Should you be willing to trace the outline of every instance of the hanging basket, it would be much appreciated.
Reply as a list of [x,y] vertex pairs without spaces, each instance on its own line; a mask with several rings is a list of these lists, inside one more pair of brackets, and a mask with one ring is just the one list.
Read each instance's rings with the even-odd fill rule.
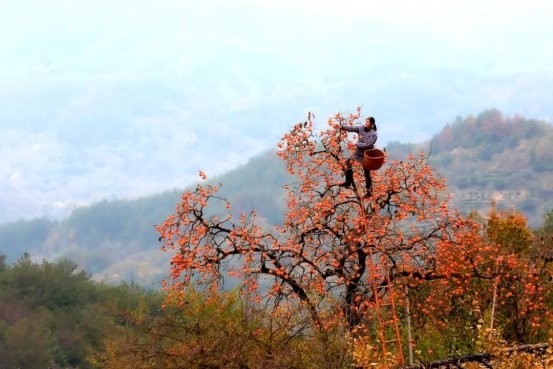
[[363,165],[364,169],[369,170],[378,170],[382,166],[385,161],[385,153],[379,149],[374,148],[365,151],[363,158]]

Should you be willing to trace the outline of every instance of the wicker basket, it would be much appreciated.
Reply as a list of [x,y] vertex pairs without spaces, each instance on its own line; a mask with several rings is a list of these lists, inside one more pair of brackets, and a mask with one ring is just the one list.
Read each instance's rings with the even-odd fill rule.
[[364,169],[369,170],[378,170],[382,166],[385,161],[386,156],[384,152],[379,149],[374,148],[365,151],[363,158],[363,165]]

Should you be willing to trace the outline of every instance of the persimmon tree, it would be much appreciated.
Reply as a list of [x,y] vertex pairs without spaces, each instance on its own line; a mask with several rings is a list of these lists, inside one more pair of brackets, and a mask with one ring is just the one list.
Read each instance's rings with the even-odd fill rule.
[[[174,252],[171,262],[171,276],[165,287],[176,297],[189,286],[197,286],[206,290],[220,288],[225,279],[234,278],[241,282],[245,294],[255,303],[267,303],[282,312],[289,306],[299,307],[307,313],[315,327],[325,328],[337,321],[352,329],[362,323],[375,300],[375,291],[370,285],[381,282],[372,279],[369,267],[371,260],[386,271],[392,282],[417,285],[426,281],[452,278],[458,280],[473,274],[474,269],[456,262],[457,250],[472,250],[478,231],[470,218],[463,218],[450,208],[445,182],[428,163],[424,154],[410,156],[404,160],[389,160],[380,170],[373,173],[373,196],[368,199],[363,198],[355,185],[351,188],[340,187],[346,158],[350,157],[356,145],[339,126],[359,123],[360,114],[358,110],[350,115],[337,114],[328,120],[328,126],[316,134],[314,130],[314,117],[309,113],[307,121],[297,123],[278,142],[278,154],[295,180],[284,187],[286,211],[282,224],[274,227],[263,226],[256,221],[255,212],[233,217],[230,202],[218,196],[218,185],[200,184],[192,190],[183,193],[174,213],[157,226],[163,250]],[[361,166],[356,164],[354,175],[355,183],[363,183]],[[216,214],[210,205],[224,205],[227,214]],[[432,301],[430,307],[438,306]]]
[[495,317],[503,327],[504,337],[510,341],[527,342],[538,335],[545,322],[551,321],[552,313],[545,303],[546,299],[553,293],[553,289],[550,282],[553,259],[550,254],[548,249],[540,244],[536,236],[527,225],[527,220],[521,212],[514,210],[497,210],[493,204],[485,227],[487,240],[495,248],[495,255],[491,264],[487,270],[493,272],[494,278],[494,290],[492,295],[495,299],[497,313]]

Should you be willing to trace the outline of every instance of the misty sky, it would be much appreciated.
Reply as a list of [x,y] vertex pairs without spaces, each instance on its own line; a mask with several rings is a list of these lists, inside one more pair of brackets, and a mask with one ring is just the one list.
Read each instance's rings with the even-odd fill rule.
[[0,5],[0,28],[1,76],[3,80],[26,81],[32,79],[131,78],[169,74],[186,74],[186,69],[200,68],[207,63],[245,56],[241,61],[246,79],[250,71],[263,69],[263,63],[271,61],[289,68],[287,72],[290,76],[316,79],[326,75],[349,74],[356,70],[391,64],[409,65],[414,68],[462,68],[487,73],[500,73],[530,71],[552,72],[553,4],[549,1],[466,1],[453,3],[440,1],[339,1],[246,0],[208,1],[65,0],[1,0]]
[[378,119],[381,144],[394,140],[417,142],[429,138],[457,116],[480,113],[484,109],[499,108],[502,112],[551,121],[553,114],[553,1],[410,1],[204,0],[200,1],[80,0],[0,0],[0,209],[0,222],[46,215],[54,217],[66,216],[73,207],[104,199],[136,197],[192,184],[201,168],[211,175],[220,174],[275,144],[279,137],[310,110],[315,112],[321,125],[333,112],[351,112],[358,106]]

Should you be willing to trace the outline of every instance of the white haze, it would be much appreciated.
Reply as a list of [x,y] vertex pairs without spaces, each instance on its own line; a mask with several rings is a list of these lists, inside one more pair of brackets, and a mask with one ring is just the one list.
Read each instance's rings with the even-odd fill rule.
[[205,1],[78,1],[2,0],[0,8],[0,223],[42,216],[57,218],[67,216],[72,208],[105,199],[134,198],[193,184],[200,169],[212,176],[236,167],[260,152],[273,147],[282,134],[310,111],[315,112],[320,126],[334,112],[349,112],[362,105],[364,114],[375,116],[379,125],[380,145],[390,141],[417,142],[428,139],[458,115],[479,114],[483,109],[496,108],[507,114],[551,121],[553,114],[553,2],[546,1],[466,1],[457,3],[437,1],[313,1],[269,0]]

